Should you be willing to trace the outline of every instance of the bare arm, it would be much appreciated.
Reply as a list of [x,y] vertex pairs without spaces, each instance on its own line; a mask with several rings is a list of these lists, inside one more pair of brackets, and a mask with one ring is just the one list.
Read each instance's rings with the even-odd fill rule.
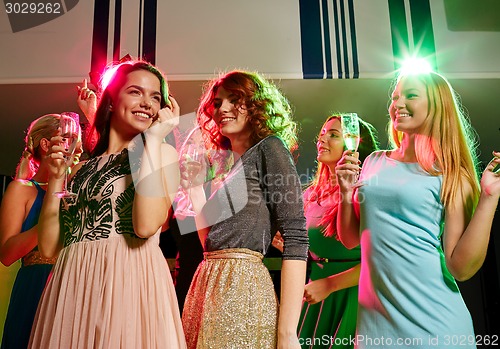
[[[60,230],[59,214],[60,208],[60,203],[61,199],[52,194],[61,190],[64,182],[64,174],[67,169],[63,155],[63,148],[58,145],[61,141],[60,135],[51,139],[51,151],[46,155],[50,158],[49,163],[49,180],[46,194],[42,206],[38,226],[38,248],[42,256],[46,258],[52,258],[57,256],[63,246],[62,232]],[[81,163],[73,167],[73,175],[81,167]]]
[[36,225],[30,229],[21,233],[22,225],[37,195],[37,190],[31,182],[17,180],[10,183],[5,192],[2,201],[0,209],[0,260],[5,266],[9,266],[16,261],[23,257],[33,249],[37,244],[37,237],[38,231]]
[[[181,184],[195,214],[194,218],[199,239],[202,246],[205,247],[205,241],[210,229],[210,227],[206,219],[201,212],[207,201],[205,189],[204,185],[208,166],[205,158],[201,159],[202,166],[194,167],[186,162],[186,157],[181,158]],[[214,191],[214,185],[215,181],[212,181],[211,186]]]
[[304,295],[305,300],[309,303],[312,304],[318,303],[326,298],[332,293],[344,289],[358,285],[360,272],[360,264],[359,264],[351,268],[340,273],[329,276],[329,277],[316,280],[310,282],[305,286]]
[[283,260],[281,276],[281,295],[280,297],[281,303],[279,311],[278,332],[278,348],[300,348],[296,332],[300,315],[302,302],[306,270],[306,262],[301,260],[288,260]]
[[210,228],[205,218],[201,213],[201,211],[206,202],[206,195],[204,190],[203,185],[200,185],[189,189],[190,193],[190,201],[191,199],[193,209],[196,214],[195,218],[195,222],[198,234],[202,247],[205,248],[205,244],[206,238],[210,230]]
[[353,204],[354,190],[353,184],[359,170],[358,158],[349,154],[347,150],[340,161],[339,161],[335,170],[341,194],[341,199],[339,204],[336,229],[340,240],[346,248],[351,249],[359,245],[360,244],[359,221],[358,217],[356,215]]
[[97,97],[94,91],[88,88],[87,83],[87,79],[83,79],[82,86],[77,86],[77,103],[83,113],[91,125],[94,122],[96,110],[97,110]]
[[[472,193],[472,189],[469,184],[463,186],[462,191],[457,194],[456,205],[446,208],[444,239],[444,250],[448,269],[457,280],[462,281],[469,279],[479,270],[485,259],[491,231],[493,218],[497,207],[500,194],[500,176],[491,173],[492,163],[484,171],[481,182],[481,193],[478,204],[472,215],[470,202]],[[500,163],[500,159],[497,158],[496,163]],[[465,201],[461,199],[462,197],[467,198]],[[500,153],[496,153],[499,157]]]
[[146,145],[141,163],[141,167],[139,177],[136,184],[136,188],[133,206],[133,223],[135,233],[140,237],[146,238],[154,235],[167,220],[170,210],[172,201],[179,184],[178,156],[176,150],[170,145],[161,143],[161,140],[153,137],[146,137]]

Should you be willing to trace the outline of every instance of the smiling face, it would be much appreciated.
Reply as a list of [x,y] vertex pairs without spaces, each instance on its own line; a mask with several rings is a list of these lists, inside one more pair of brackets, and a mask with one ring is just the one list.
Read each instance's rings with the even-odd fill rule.
[[339,161],[342,156],[344,148],[344,143],[343,139],[342,134],[341,122],[339,118],[333,118],[326,122],[323,127],[318,138],[317,145],[317,152],[318,150],[317,160],[322,163],[326,165],[335,165]]
[[389,110],[394,129],[401,132],[408,133],[418,133],[421,129],[429,114],[429,104],[426,87],[424,83],[416,77],[407,76],[409,77],[403,77],[398,83],[392,94],[392,101]]
[[242,102],[237,99],[239,98],[222,87],[219,87],[213,101],[213,119],[217,125],[221,134],[229,139],[232,143],[237,139],[249,139],[252,131],[248,119],[248,112],[243,104],[241,105]]
[[141,132],[145,131],[152,123],[154,118],[160,109],[161,100],[160,83],[159,79],[152,73],[145,70],[141,69],[130,72],[127,76],[123,85],[118,91],[116,95],[113,99],[111,124],[111,128],[120,132],[123,132],[128,135],[134,136]]

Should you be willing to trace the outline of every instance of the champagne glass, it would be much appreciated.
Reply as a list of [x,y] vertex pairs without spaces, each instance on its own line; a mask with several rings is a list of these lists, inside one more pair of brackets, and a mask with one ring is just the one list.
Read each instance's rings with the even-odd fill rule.
[[178,203],[177,210],[175,211],[177,216],[195,216],[196,214],[193,210],[191,201],[189,196],[192,183],[192,179],[197,176],[200,172],[202,168],[202,162],[204,151],[199,144],[195,143],[190,143],[185,145],[185,149],[182,153],[183,159],[183,166],[187,169],[189,184],[187,189],[181,188],[182,193],[180,194],[182,195]]
[[[356,153],[360,142],[360,130],[359,121],[358,117],[356,113],[347,113],[345,114],[341,114],[341,123],[342,131],[344,142],[346,149]],[[358,179],[358,175],[356,175],[353,184],[357,183]]]
[[[497,164],[492,170],[493,173],[496,174],[500,173],[500,164]],[[491,160],[490,163],[494,161],[495,159],[495,158]]]
[[64,112],[66,113],[61,113],[59,121],[59,126],[63,140],[61,144],[65,149],[64,156],[65,161],[64,165],[66,166],[64,178],[63,190],[59,192],[55,192],[54,195],[60,198],[72,198],[76,197],[76,194],[69,191],[67,189],[68,174],[73,160],[73,154],[74,154],[79,137],[79,115],[75,113],[69,112]]
[[341,114],[341,124],[344,141],[345,147],[352,152],[356,152],[358,148],[360,141],[360,130],[359,121],[358,117],[356,113],[347,113],[345,114]]
[[496,174],[500,173],[500,164],[497,164],[492,171],[492,172]]

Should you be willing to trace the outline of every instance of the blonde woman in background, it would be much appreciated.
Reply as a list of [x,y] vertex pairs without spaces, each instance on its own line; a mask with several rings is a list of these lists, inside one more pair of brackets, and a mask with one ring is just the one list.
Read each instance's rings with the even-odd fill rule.
[[48,277],[56,258],[43,258],[38,251],[37,226],[40,210],[47,186],[48,176],[47,159],[46,154],[50,145],[50,138],[56,134],[59,126],[60,114],[49,114],[40,117],[32,122],[27,131],[25,139],[25,148],[16,170],[15,178],[9,185],[3,197],[0,213],[0,260],[5,266],[9,266],[21,259],[21,266],[17,274],[13,288],[3,334],[1,349],[14,348],[18,349],[27,347],[30,333],[37,306]]

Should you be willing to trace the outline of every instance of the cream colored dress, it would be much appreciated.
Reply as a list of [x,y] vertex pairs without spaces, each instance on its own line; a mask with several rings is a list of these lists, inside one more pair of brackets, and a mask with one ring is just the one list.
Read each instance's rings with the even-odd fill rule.
[[30,340],[30,348],[42,349],[51,348],[77,349],[145,348],[173,349],[186,347],[174,288],[167,263],[159,247],[159,233],[147,239],[139,238],[134,234],[132,224],[132,207],[134,192],[127,149],[121,153],[92,158],[80,169],[71,182],[71,190],[79,194],[75,202],[66,202],[61,212],[61,225],[65,232],[64,245],[39,305]]

